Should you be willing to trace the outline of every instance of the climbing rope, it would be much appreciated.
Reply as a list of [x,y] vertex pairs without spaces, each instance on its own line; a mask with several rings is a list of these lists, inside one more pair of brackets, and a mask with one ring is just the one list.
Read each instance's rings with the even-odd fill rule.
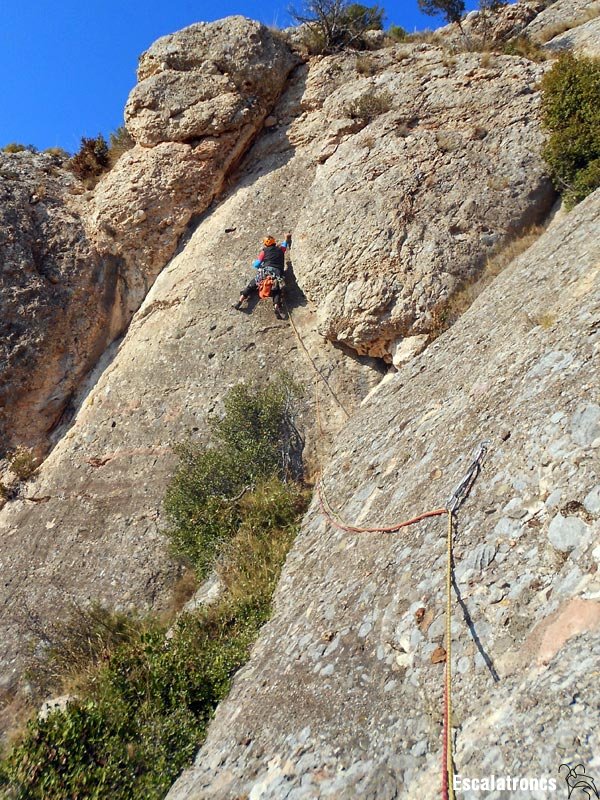
[[454,800],[453,762],[452,741],[452,715],[451,692],[451,648],[452,638],[451,633],[452,595],[452,565],[453,543],[453,512],[448,509],[447,556],[446,581],[446,651],[445,674],[444,702],[443,744],[442,767],[442,800]]
[[350,415],[330,385],[327,379],[319,369],[309,352],[300,335],[295,324],[289,307],[284,296],[283,302],[287,312],[289,321],[293,331],[298,341],[306,355],[310,363],[316,374],[326,386],[333,399],[349,420]]
[[451,693],[452,671],[451,672],[452,636],[451,626],[452,616],[453,535],[455,514],[468,496],[474,483],[480,472],[490,444],[488,439],[480,444],[466,473],[448,500],[445,507],[426,512],[410,519],[391,525],[372,527],[362,527],[345,522],[338,513],[333,510],[326,497],[322,481],[317,484],[316,490],[322,514],[335,527],[346,532],[359,533],[392,533],[431,517],[446,515],[448,520],[447,537],[446,582],[446,642],[443,725],[442,764],[442,800],[455,800],[453,781],[452,710]]
[[407,520],[387,526],[369,527],[360,527],[346,523],[339,516],[336,512],[332,510],[323,491],[322,485],[320,482],[317,486],[317,495],[323,513],[334,526],[346,532],[361,533],[391,533],[414,524],[426,518],[443,515],[448,513],[446,508],[442,508],[427,512],[411,519]]

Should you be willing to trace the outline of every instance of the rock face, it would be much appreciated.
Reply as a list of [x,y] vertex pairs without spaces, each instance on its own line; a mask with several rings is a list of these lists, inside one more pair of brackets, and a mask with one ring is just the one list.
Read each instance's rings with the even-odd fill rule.
[[264,25],[241,17],[229,17],[213,23],[199,23],[158,40],[141,56],[138,69],[138,83],[129,97],[125,110],[126,127],[137,142],[145,146],[153,146],[165,141],[188,142],[208,136],[214,137],[227,133],[236,133],[246,125],[256,126],[279,96],[291,67],[297,62],[282,39],[273,35]]
[[139,84],[132,91],[125,110],[126,126],[138,145],[125,156],[101,183],[94,197],[91,230],[101,252],[118,252],[137,273],[136,282],[142,286],[142,298],[158,273],[174,252],[178,241],[192,217],[203,212],[222,189],[226,174],[248,148],[280,94],[291,70],[299,61],[282,39],[275,37],[263,25],[241,17],[230,17],[214,23],[199,23],[158,41],[141,57],[138,73]]
[[[361,526],[387,525],[442,506],[468,468],[474,447],[483,439],[491,440],[487,461],[457,519],[454,548],[456,589],[453,601],[453,689],[456,771],[462,778],[507,775],[554,779],[567,793],[558,765],[584,763],[588,775],[600,775],[600,739],[596,721],[600,687],[595,670],[600,656],[599,495],[600,395],[597,379],[600,344],[600,268],[594,234],[600,220],[600,191],[547,231],[492,284],[453,328],[374,392],[342,432],[323,478],[327,499],[344,519]],[[226,701],[220,706],[195,765],[173,786],[168,800],[216,800],[244,796],[267,799],[436,797],[440,784],[443,666],[438,655],[444,642],[446,518],[433,518],[394,534],[351,534],[332,527],[315,498],[285,569],[275,597],[275,612]],[[546,791],[534,790],[527,796],[545,798]]]
[[578,55],[583,55],[589,57],[598,57],[600,54],[600,15],[594,19],[590,20],[585,23],[568,30],[552,38],[545,46],[547,50],[553,53],[560,53],[566,51],[571,51]]
[[247,149],[279,97],[291,70],[299,61],[282,39],[275,36],[263,25],[241,17],[230,17],[213,23],[198,23],[172,35],[161,38],[141,57],[138,72],[139,83],[132,91],[125,109],[126,126],[137,144],[104,179],[95,195],[92,216],[92,232],[102,252],[119,252],[135,272],[143,296],[160,270],[173,253],[192,216],[202,213],[222,190],[226,175]]
[[527,36],[540,42],[547,42],[564,31],[575,29],[600,13],[600,3],[596,0],[558,0],[550,4],[537,15],[529,24],[525,30]]
[[498,46],[522,34],[527,27],[545,8],[544,0],[529,0],[502,5],[497,8],[470,12],[461,23],[461,29],[455,24],[450,24],[436,31],[436,35],[443,40],[446,45],[450,45],[458,50],[473,49],[484,49],[491,46]]
[[0,153],[0,241],[1,261],[0,284],[0,455],[17,444],[35,448],[47,432],[57,425],[86,373],[96,362],[121,325],[119,302],[119,261],[116,257],[100,258],[86,235],[81,216],[82,202],[79,183],[55,156],[22,152],[13,154]]
[[[112,347],[70,429],[44,462],[37,477],[24,487],[21,496],[0,510],[0,568],[6,577],[0,586],[0,690],[16,686],[27,653],[32,617],[38,628],[68,602],[95,599],[122,607],[165,606],[177,571],[167,554],[162,505],[165,488],[175,466],[172,445],[190,435],[205,437],[208,415],[218,409],[227,390],[241,380],[265,380],[278,369],[287,369],[306,387],[307,397],[299,423],[306,433],[309,469],[324,459],[331,436],[381,377],[381,365],[369,359],[349,358],[341,350],[323,342],[315,332],[314,314],[289,277],[289,302],[302,345],[286,321],[277,321],[267,301],[245,314],[230,309],[252,272],[251,266],[266,232],[281,236],[297,223],[298,200],[310,187],[321,146],[319,141],[293,146],[300,124],[296,122],[307,70],[303,69],[274,110],[278,122],[257,141],[236,177],[236,185],[190,236],[182,251],[159,276],[121,342]],[[322,376],[317,401],[314,386],[316,375],[309,356]]]
[[[370,355],[396,360],[399,366],[424,347],[436,304],[479,271],[493,248],[543,216],[553,198],[538,155],[542,138],[537,122],[537,83],[544,67],[514,57],[451,54],[423,45],[398,46],[378,53],[318,58],[293,70],[297,59],[260,26],[238,18],[216,24],[214,35],[199,25],[160,41],[141,60],[140,83],[128,105],[127,124],[138,142],[90,194],[81,196],[76,228],[99,270],[114,264],[114,304],[108,303],[101,336],[123,329],[142,301],[122,341],[113,344],[82,391],[73,423],[29,484],[0,511],[0,651],[0,692],[14,689],[24,668],[33,620],[37,629],[71,601],[96,600],[119,607],[163,607],[167,602],[177,568],[166,555],[162,498],[174,466],[173,444],[191,433],[203,439],[208,414],[217,411],[228,389],[242,379],[265,379],[282,366],[308,387],[301,414],[309,471],[325,463],[333,437],[365,397],[378,415],[400,403],[401,386],[393,375],[372,394],[387,366]],[[288,296],[295,328],[276,320],[268,304],[259,304],[246,315],[231,310],[265,234],[281,235],[290,228],[294,233]],[[433,366],[406,412],[425,437],[437,423],[437,375],[458,359],[466,382],[468,349],[450,349],[447,364],[436,343],[415,362]],[[371,429],[367,412],[340,446],[334,468],[352,491],[354,476],[344,465],[353,447],[357,476],[367,457],[408,459],[409,448],[391,457],[392,444]],[[579,513],[558,502],[553,535],[570,559],[590,533],[571,522]],[[500,370],[506,333],[527,336],[527,348],[541,345],[549,319],[519,327],[501,315],[496,342]],[[497,374],[485,362],[470,405],[501,402],[491,393]],[[337,582],[341,597],[353,598],[365,576],[351,571]],[[502,563],[493,540],[478,551],[474,566]],[[558,343],[548,369],[576,374],[577,357],[563,362]],[[292,588],[301,615],[306,595],[292,564],[285,585]],[[458,448],[462,423],[451,408],[442,424]],[[590,437],[593,413],[581,408],[581,424],[564,412],[581,437]],[[402,484],[425,501],[420,466]],[[358,712],[367,707],[360,676],[349,672]],[[482,328],[473,323],[475,355],[493,343]],[[343,539],[331,538],[337,549],[321,560],[355,557]],[[321,523],[313,510],[305,536],[316,544]],[[416,495],[391,499],[390,512],[414,505]],[[458,370],[449,399],[461,405]],[[209,208],[227,175],[231,188]],[[584,509],[594,508],[594,486],[589,486]],[[359,655],[366,634],[347,646]],[[494,318],[496,307],[490,304],[479,326]],[[319,591],[320,566],[307,584]],[[463,465],[445,456],[449,475]],[[337,668],[329,662],[319,667],[327,678]],[[237,163],[250,141],[255,142],[243,162]],[[391,656],[385,649],[379,669]],[[459,334],[444,337],[451,346]]]
[[0,366],[3,382],[0,397],[0,451],[19,444],[47,450],[49,433],[71,412],[72,400],[84,377],[115,337],[121,334],[146,295],[155,278],[173,254],[192,217],[204,211],[223,188],[227,174],[246,151],[281,92],[298,59],[283,42],[258,23],[237,16],[216,23],[195,25],[157,42],[141,59],[138,85],[132,92],[126,110],[127,124],[137,143],[98,184],[92,193],[82,194],[83,188],[52,156],[24,153],[0,156],[0,220],[2,224],[2,334],[4,357]]
[[[475,276],[493,249],[545,215],[554,198],[540,155],[542,139],[537,117],[542,66],[509,56],[462,54],[450,57],[441,48],[422,47],[400,48],[370,55],[371,77],[348,75],[348,55],[322,61],[312,72],[304,101],[310,109],[323,105],[319,112],[333,131],[298,222],[295,265],[301,288],[316,306],[319,331],[328,339],[349,345],[357,351],[390,360],[393,343],[405,336],[428,333],[432,326],[432,311],[462,283]],[[364,56],[358,67],[365,72]]]

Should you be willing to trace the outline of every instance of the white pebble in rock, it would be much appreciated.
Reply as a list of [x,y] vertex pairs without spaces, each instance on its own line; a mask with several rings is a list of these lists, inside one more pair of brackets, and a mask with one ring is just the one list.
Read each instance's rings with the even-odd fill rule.
[[589,534],[589,526],[582,520],[575,516],[565,517],[559,514],[551,521],[548,531],[548,537],[553,547],[560,552],[569,553],[581,544],[585,543]]
[[573,416],[571,423],[571,438],[578,444],[583,447],[589,447],[592,443],[600,434],[600,406],[593,404],[588,404],[587,406],[578,409]]
[[545,502],[546,509],[552,509],[556,507],[560,502],[562,494],[562,489],[556,489],[549,495]]
[[503,514],[507,516],[512,519],[519,519],[525,516],[527,512],[525,508],[523,508],[522,500],[519,498],[514,498],[503,508]]
[[364,622],[361,626],[358,632],[358,637],[360,638],[364,638],[369,634],[372,629],[372,624],[368,622]]
[[458,660],[457,669],[460,674],[464,674],[469,671],[471,661],[468,657],[464,656]]
[[591,514],[600,514],[600,484],[590,491],[584,499],[583,504],[586,510]]

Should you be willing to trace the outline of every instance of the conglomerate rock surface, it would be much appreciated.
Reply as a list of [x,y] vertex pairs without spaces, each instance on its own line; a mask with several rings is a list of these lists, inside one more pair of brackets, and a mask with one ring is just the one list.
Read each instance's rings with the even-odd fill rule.
[[0,154],[0,454],[17,444],[33,447],[57,424],[86,373],[96,362],[121,325],[119,299],[119,259],[99,257],[86,235],[81,216],[82,203],[80,182],[62,166],[62,160],[54,155],[25,152]]
[[53,155],[28,153],[0,154],[0,250],[2,290],[0,301],[3,358],[0,364],[0,454],[19,444],[46,452],[56,428],[72,416],[73,399],[87,372],[96,365],[107,346],[124,330],[162,268],[174,254],[180,238],[192,218],[204,211],[222,190],[226,176],[248,148],[283,89],[290,71],[300,60],[279,37],[274,37],[265,26],[239,16],[213,23],[201,23],[159,40],[141,58],[139,83],[133,90],[126,109],[127,124],[136,143],[90,192]]
[[407,46],[359,56],[324,59],[311,71],[304,101],[308,116],[327,121],[333,133],[323,150],[321,166],[303,204],[298,224],[295,265],[299,283],[308,298],[316,304],[319,330],[326,338],[349,345],[358,352],[389,359],[394,343],[408,335],[427,333],[433,327],[432,312],[461,284],[476,275],[493,249],[545,216],[554,198],[540,154],[543,136],[538,123],[539,83],[545,67],[519,58],[478,53],[449,56],[441,47]]
[[[600,656],[600,388],[597,380],[600,351],[600,265],[595,235],[600,219],[599,191],[557,222],[483,293],[460,321],[416,359],[376,388],[341,434],[322,480],[328,502],[353,526],[386,526],[441,507],[466,472],[477,444],[489,439],[488,459],[457,516],[452,629],[454,678],[452,687],[456,770],[462,777],[511,776],[555,780],[566,797],[568,787],[558,773],[560,763],[585,764],[587,775],[600,776],[598,660]],[[432,518],[394,534],[342,532],[329,523],[316,497],[287,563],[275,596],[275,613],[218,711],[196,762],[171,789],[169,800],[352,798],[433,798],[439,793],[441,750],[446,543],[446,517]],[[540,788],[509,795],[540,800],[554,795]],[[494,800],[510,796],[504,791],[487,791],[484,797]]]

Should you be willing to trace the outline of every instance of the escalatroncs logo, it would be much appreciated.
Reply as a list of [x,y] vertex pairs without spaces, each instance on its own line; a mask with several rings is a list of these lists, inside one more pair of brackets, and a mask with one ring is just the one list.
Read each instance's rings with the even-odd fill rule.
[[600,795],[596,788],[594,779],[586,773],[584,765],[580,763],[572,767],[568,764],[564,763],[559,766],[559,773],[565,780],[569,789],[568,800],[600,800]]

